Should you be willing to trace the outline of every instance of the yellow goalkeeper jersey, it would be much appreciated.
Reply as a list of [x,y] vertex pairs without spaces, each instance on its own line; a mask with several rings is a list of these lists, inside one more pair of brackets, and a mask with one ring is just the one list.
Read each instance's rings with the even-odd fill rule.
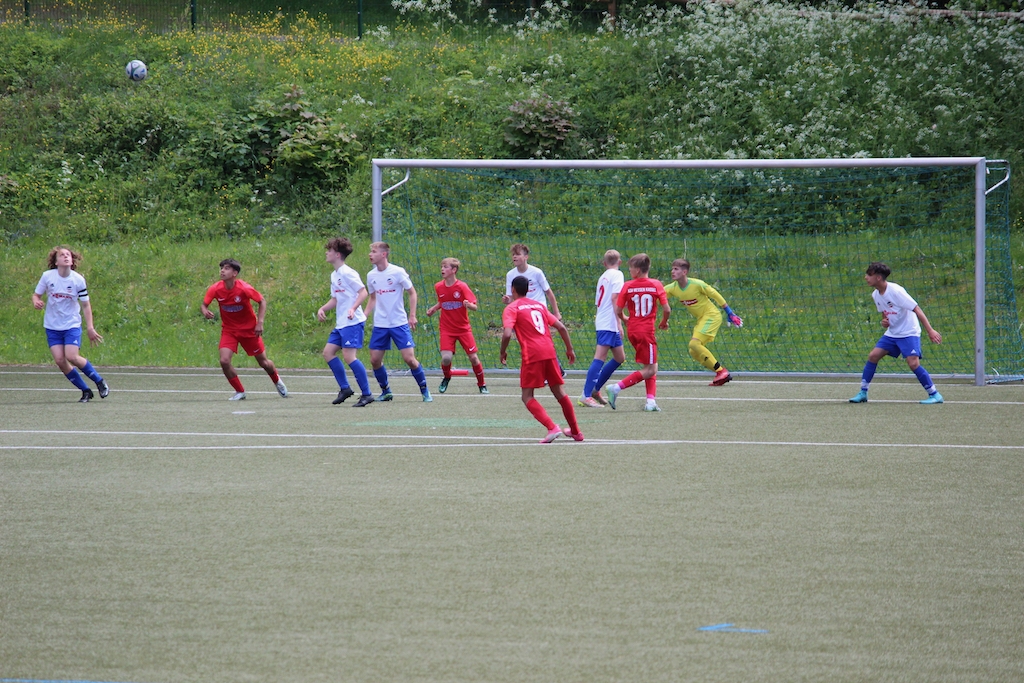
[[665,287],[666,294],[682,302],[692,316],[698,319],[708,315],[717,314],[720,307],[724,308],[726,301],[718,291],[703,281],[695,278],[690,277],[686,287],[680,287],[678,283],[674,281]]

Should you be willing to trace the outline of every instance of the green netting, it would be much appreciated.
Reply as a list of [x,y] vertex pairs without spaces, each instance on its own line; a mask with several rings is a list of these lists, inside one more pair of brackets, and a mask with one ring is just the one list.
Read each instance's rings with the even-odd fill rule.
[[[691,275],[715,285],[746,324],[741,330],[723,328],[711,349],[733,371],[785,373],[858,373],[882,329],[862,273],[869,261],[886,261],[894,272],[889,280],[907,287],[945,339],[939,347],[924,341],[925,365],[935,375],[974,375],[974,167],[882,168],[734,170],[575,170],[413,169],[410,180],[384,202],[384,237],[392,246],[393,261],[408,269],[424,301],[432,302],[441,258],[452,255],[463,261],[459,276],[477,292],[482,310],[470,315],[486,367],[497,367],[505,273],[511,268],[509,245],[524,241],[531,249],[530,263],[546,271],[579,355],[586,362],[593,350],[593,293],[604,251],[613,247],[627,257],[643,250],[653,258],[652,276],[668,283],[671,260],[685,256],[692,264]],[[987,373],[993,376],[1019,376],[1024,368],[1024,352],[1014,293],[1009,244],[1008,183],[988,196]],[[693,319],[681,307],[673,313],[670,331],[658,333],[660,370],[702,371],[686,352]],[[418,356],[428,367],[440,365],[435,323],[427,322],[417,334]],[[884,362],[881,372],[908,372],[904,362]]]

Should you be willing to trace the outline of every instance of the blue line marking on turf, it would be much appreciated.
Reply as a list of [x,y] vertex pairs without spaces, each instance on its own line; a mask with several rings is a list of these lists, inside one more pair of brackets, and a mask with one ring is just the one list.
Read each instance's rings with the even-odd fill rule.
[[731,632],[738,633],[768,633],[768,631],[764,629],[759,629],[737,628],[731,623],[724,623],[720,624],[701,627],[698,628],[699,631]]

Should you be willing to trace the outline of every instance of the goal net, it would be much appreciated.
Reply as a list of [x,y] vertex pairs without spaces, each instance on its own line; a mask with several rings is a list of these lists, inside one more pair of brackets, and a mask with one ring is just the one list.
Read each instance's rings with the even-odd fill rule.
[[[512,267],[509,247],[520,242],[529,245],[530,263],[544,269],[585,369],[594,345],[594,290],[606,249],[617,249],[625,258],[644,251],[653,259],[651,276],[668,284],[672,259],[688,258],[691,276],[712,284],[745,321],[743,329],[722,327],[711,350],[734,373],[860,374],[867,353],[883,331],[863,275],[869,261],[885,261],[893,271],[890,280],[906,287],[944,337],[941,346],[923,340],[926,366],[933,376],[970,376],[979,381],[1023,376],[1024,350],[1014,292],[1010,245],[1008,165],[976,158],[938,159],[637,162],[374,160],[375,235],[391,243],[393,261],[409,270],[421,300],[417,355],[428,368],[440,366],[436,322],[422,315],[433,300],[441,259],[452,255],[463,262],[458,276],[477,293],[481,309],[470,316],[485,367],[497,367],[506,272]],[[666,331],[658,331],[660,371],[704,371],[687,353],[694,320],[678,305]],[[908,373],[905,363],[886,362],[882,373]],[[978,241],[984,240],[983,260],[975,261]]]

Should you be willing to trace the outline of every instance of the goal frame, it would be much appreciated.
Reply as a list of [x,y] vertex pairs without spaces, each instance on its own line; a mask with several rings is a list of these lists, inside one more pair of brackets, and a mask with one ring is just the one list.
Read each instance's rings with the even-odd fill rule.
[[[975,231],[974,306],[975,347],[974,384],[979,387],[985,384],[986,195],[1009,180],[1009,172],[991,188],[986,187],[988,160],[982,156],[966,157],[926,157],[768,160],[764,159],[696,160],[510,160],[488,159],[400,159],[372,158],[371,194],[372,198],[372,234],[374,242],[383,240],[383,198],[409,180],[413,169],[433,168],[440,169],[613,169],[656,170],[660,169],[723,170],[927,167],[975,167]],[[388,168],[406,169],[404,179],[387,188],[383,188],[383,171]]]

